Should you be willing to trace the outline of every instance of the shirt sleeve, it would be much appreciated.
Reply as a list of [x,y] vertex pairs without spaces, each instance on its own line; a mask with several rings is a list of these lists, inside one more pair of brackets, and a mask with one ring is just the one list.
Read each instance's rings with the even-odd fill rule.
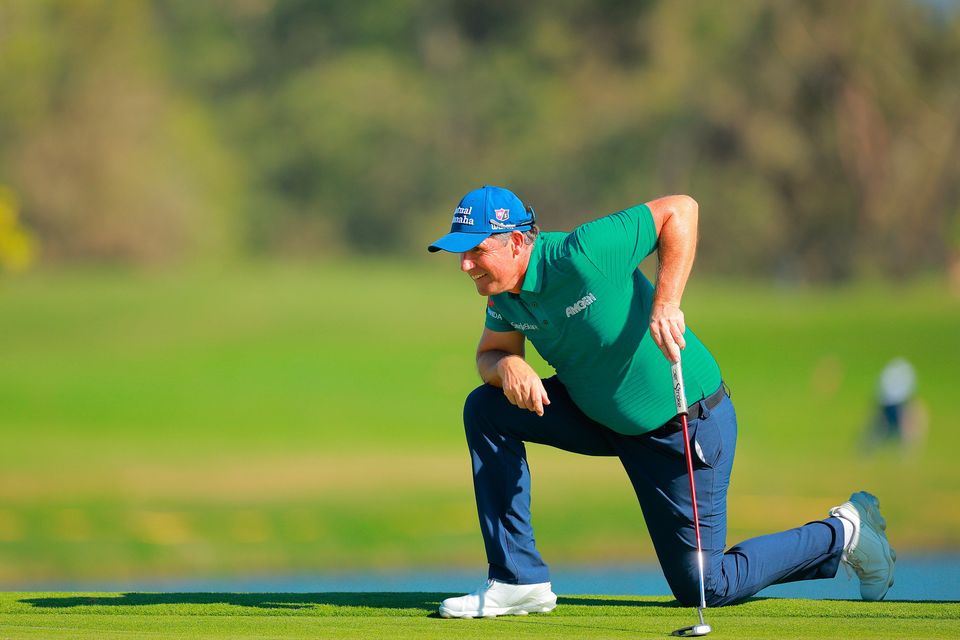
[[652,215],[646,204],[640,204],[584,224],[576,228],[568,238],[571,248],[587,258],[607,277],[620,277],[631,275],[648,255],[654,251],[657,245],[657,235]]
[[495,307],[493,301],[488,299],[485,317],[485,328],[496,332],[500,332],[517,331],[498,311]]

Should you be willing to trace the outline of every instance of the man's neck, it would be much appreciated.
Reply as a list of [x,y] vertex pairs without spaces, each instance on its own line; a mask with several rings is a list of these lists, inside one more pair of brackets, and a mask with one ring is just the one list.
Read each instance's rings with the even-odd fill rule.
[[530,260],[532,253],[533,245],[524,245],[524,253],[517,258],[520,261],[518,278],[515,286],[508,292],[515,294],[519,294],[522,288],[529,266]]

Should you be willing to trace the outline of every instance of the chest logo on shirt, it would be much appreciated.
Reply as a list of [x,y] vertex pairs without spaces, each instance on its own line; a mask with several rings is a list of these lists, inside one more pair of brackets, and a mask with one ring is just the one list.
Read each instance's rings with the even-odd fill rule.
[[589,293],[567,308],[566,309],[566,317],[570,317],[579,313],[598,300],[593,293]]

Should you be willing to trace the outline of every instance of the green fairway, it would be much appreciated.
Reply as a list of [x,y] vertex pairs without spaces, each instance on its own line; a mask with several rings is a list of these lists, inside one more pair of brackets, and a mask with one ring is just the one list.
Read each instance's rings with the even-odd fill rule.
[[[334,593],[302,594],[158,593],[94,594],[17,593],[0,595],[0,638],[115,638],[137,636],[160,638],[435,638],[465,639],[498,637],[573,638],[665,637],[672,630],[696,621],[695,611],[663,598],[600,596],[560,597],[557,609],[549,614],[481,620],[444,620],[435,615],[436,608],[445,593]],[[707,611],[707,621],[715,628],[711,637],[744,639],[885,638],[955,638],[960,616],[960,603],[819,601],[774,599],[757,599],[741,605]]]
[[[221,576],[422,566],[485,568],[460,418],[463,397],[477,384],[472,355],[482,326],[484,302],[448,256],[426,263],[330,263],[307,267],[272,265],[186,275],[112,272],[38,273],[0,281],[0,434],[0,587],[64,579]],[[817,519],[855,489],[868,488],[880,496],[894,547],[903,552],[960,548],[960,511],[942,507],[960,496],[960,470],[954,460],[960,437],[953,398],[960,351],[960,302],[935,281],[896,289],[878,286],[827,290],[784,289],[712,281],[696,271],[684,303],[688,323],[717,356],[739,412],[740,438],[730,493],[728,542]],[[582,457],[530,446],[538,545],[549,561],[573,564],[651,561],[654,554],[626,476],[615,460]],[[907,356],[915,365],[931,428],[925,443],[912,453],[889,448],[862,455],[858,442],[872,409],[874,384],[881,367],[894,356]]]

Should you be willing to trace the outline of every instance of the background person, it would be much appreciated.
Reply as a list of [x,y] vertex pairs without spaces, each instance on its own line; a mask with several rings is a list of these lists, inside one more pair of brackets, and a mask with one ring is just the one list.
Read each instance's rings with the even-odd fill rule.
[[[859,491],[827,517],[791,530],[748,540],[726,551],[726,498],[736,441],[736,415],[713,356],[686,324],[679,303],[695,257],[698,204],[688,196],[668,196],[583,224],[570,233],[538,232],[534,215],[510,190],[486,185],[467,194],[455,208],[451,231],[428,248],[461,254],[460,268],[488,300],[485,323],[477,351],[477,366],[484,383],[465,400],[464,423],[472,464],[477,508],[489,566],[488,579],[475,593],[444,600],[439,609],[443,617],[479,617],[551,611],[556,603],[547,566],[536,548],[530,513],[530,477],[524,442],[536,442],[583,454],[619,457],[634,487],[664,575],[678,601],[693,606],[699,599],[692,509],[684,459],[684,447],[670,380],[670,365],[684,352],[684,382],[690,404],[690,429],[703,542],[708,606],[719,606],[743,600],[773,583],[834,577],[842,560],[859,575],[863,599],[881,599],[892,584],[895,556],[888,544],[877,498]],[[558,374],[542,380],[523,358],[527,338]],[[660,260],[655,288],[638,268],[640,262],[656,249]]]
[[888,441],[902,446],[906,453],[921,445],[927,430],[927,413],[924,405],[916,396],[917,379],[915,369],[907,359],[900,357],[893,359],[885,365],[877,380],[875,410],[865,435],[865,451],[872,451]]

